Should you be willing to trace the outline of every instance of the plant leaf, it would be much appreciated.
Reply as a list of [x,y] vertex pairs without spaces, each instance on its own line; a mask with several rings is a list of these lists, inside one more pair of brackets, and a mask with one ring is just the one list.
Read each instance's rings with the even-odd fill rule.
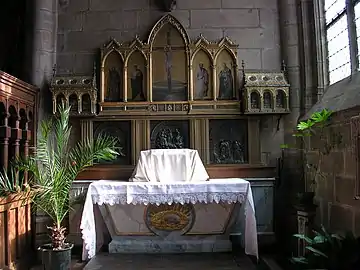
[[302,234],[294,234],[293,236],[297,238],[305,241],[309,244],[313,244],[313,240],[310,238]]
[[310,246],[306,246],[305,248],[310,251],[311,251],[316,255],[321,256],[327,258],[329,257],[324,253],[319,250],[314,248],[315,247]]

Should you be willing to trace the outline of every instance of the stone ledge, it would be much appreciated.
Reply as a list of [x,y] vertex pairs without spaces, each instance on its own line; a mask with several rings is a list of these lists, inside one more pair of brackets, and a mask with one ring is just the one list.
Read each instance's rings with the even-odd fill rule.
[[143,240],[137,239],[135,240],[112,240],[109,245],[109,253],[123,253],[127,254],[146,253],[152,254],[155,253],[190,253],[213,252],[228,252],[232,250],[232,244],[230,240],[193,240],[189,241],[185,240],[170,241],[162,240]]

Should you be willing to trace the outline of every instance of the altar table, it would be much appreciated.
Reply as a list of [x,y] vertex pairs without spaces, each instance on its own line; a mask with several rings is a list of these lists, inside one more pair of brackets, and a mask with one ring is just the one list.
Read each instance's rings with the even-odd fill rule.
[[205,182],[174,182],[170,183],[142,182],[132,182],[101,180],[94,182],[90,184],[87,193],[82,216],[80,228],[82,232],[83,244],[83,249],[82,260],[90,259],[95,256],[96,250],[96,231],[94,209],[94,204],[102,205],[105,204],[111,205],[120,204],[144,204],[142,205],[153,204],[157,205],[164,204],[172,204],[179,203],[183,205],[187,203],[193,204],[198,203],[203,203],[207,204],[224,202],[230,204],[236,203],[241,204],[240,213],[242,215],[243,229],[243,241],[246,254],[254,256],[258,258],[257,231],[254,205],[250,183],[245,180],[237,178],[229,178],[225,179],[211,179]]

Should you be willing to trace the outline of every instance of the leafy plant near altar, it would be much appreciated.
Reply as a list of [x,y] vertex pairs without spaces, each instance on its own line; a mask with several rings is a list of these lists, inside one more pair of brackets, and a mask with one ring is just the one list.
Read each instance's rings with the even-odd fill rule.
[[16,170],[12,167],[10,167],[7,171],[4,167],[3,169],[0,173],[0,197],[5,197],[10,195],[14,195],[15,197],[24,195],[23,194],[23,192],[29,192],[30,188],[28,184],[24,182],[24,178],[22,177],[16,177]]
[[[20,173],[29,172],[29,178],[28,182],[30,187],[29,197],[39,209],[46,213],[53,220],[53,225],[49,228],[51,235],[51,243],[42,247],[43,252],[56,251],[55,253],[50,254],[47,262],[43,262],[45,269],[71,269],[65,267],[69,263],[64,263],[61,258],[59,251],[70,250],[71,252],[72,245],[65,242],[66,238],[66,229],[62,224],[69,211],[71,203],[69,197],[70,188],[79,173],[99,160],[110,161],[115,159],[119,153],[121,149],[117,149],[117,139],[103,134],[100,134],[95,140],[87,138],[79,142],[72,148],[70,139],[71,129],[69,122],[70,107],[61,104],[58,109],[59,114],[41,122],[40,135],[33,155],[27,158],[20,158],[15,161],[13,165]],[[57,261],[55,254],[59,255]],[[71,253],[67,256],[70,260]]]
[[[310,199],[312,202],[316,183],[321,178],[325,178],[326,174],[322,170],[322,166],[324,161],[324,157],[329,155],[334,148],[340,144],[342,139],[340,135],[336,133],[327,133],[327,132],[333,112],[324,108],[323,110],[312,114],[309,119],[299,122],[293,135],[301,140],[302,143],[301,148],[294,147],[287,144],[280,145],[282,149],[297,149],[303,153],[304,168],[305,176],[308,181],[311,192],[310,193]],[[314,137],[315,135],[318,139],[317,145],[310,144],[310,137]],[[304,201],[308,201],[307,197]]]
[[296,269],[307,269],[340,270],[358,270],[360,266],[360,238],[356,238],[350,231],[344,235],[333,234],[329,232],[321,225],[321,229],[314,231],[314,237],[311,238],[301,234],[296,234],[293,236],[306,242],[306,254],[302,257],[295,257],[291,258],[291,262],[299,268]]

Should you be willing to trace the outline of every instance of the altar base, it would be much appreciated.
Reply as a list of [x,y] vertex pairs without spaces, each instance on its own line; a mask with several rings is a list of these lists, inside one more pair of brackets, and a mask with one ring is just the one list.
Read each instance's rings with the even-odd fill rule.
[[204,239],[193,239],[172,241],[159,239],[156,240],[152,239],[139,239],[139,237],[129,239],[113,239],[109,245],[109,253],[119,253],[124,254],[141,253],[152,253],[150,254],[159,253],[169,254],[180,253],[192,253],[215,252],[228,252],[232,251],[232,244],[230,240]]
[[238,218],[240,204],[216,203],[198,203],[194,204],[150,205],[116,205],[112,206],[106,205],[100,207],[103,218],[113,240],[109,243],[109,253],[190,253],[213,252],[228,252],[232,250],[232,244],[230,240],[230,234]]

